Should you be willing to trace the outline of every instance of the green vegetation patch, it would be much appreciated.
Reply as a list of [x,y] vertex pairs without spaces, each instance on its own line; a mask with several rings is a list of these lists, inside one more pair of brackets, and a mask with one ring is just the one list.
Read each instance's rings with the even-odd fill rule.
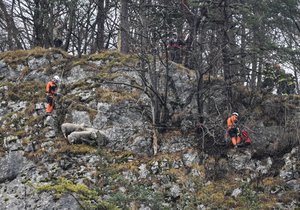
[[54,191],[58,197],[60,197],[67,192],[73,192],[81,194],[83,197],[88,198],[92,198],[96,196],[97,195],[96,191],[89,189],[86,185],[82,184],[75,184],[65,178],[61,177],[59,177],[57,181],[56,179],[56,182],[52,184],[48,184],[40,186],[38,186],[35,188],[39,191]]
[[78,199],[82,202],[81,204],[84,208],[85,209],[101,209],[114,210],[118,210],[120,209],[116,206],[110,203],[99,200],[99,193],[95,190],[88,188],[86,185],[82,184],[75,184],[71,181],[63,177],[59,177],[54,183],[34,187],[38,190],[38,192],[50,191],[55,193],[55,197],[58,199],[63,195],[68,193],[71,194],[75,194],[80,198]]

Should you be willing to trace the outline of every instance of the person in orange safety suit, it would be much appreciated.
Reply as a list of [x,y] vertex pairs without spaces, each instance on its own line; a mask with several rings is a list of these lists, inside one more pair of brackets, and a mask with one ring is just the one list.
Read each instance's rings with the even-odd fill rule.
[[239,129],[236,125],[236,124],[238,120],[238,116],[239,116],[237,112],[233,112],[231,116],[227,119],[227,134],[230,136],[232,144],[236,148],[239,143],[241,142],[241,138],[239,134]]
[[46,97],[47,103],[46,112],[47,114],[51,114],[54,109],[55,105],[54,98],[54,96],[57,96],[58,94],[57,92],[58,86],[57,86],[60,80],[59,76],[54,76],[53,79],[52,79],[47,83],[46,88]]

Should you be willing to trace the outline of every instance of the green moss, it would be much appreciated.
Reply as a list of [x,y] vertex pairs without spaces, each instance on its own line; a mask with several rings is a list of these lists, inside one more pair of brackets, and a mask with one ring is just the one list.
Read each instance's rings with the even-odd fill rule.
[[59,194],[62,194],[69,191],[72,192],[80,192],[84,194],[91,195],[95,195],[95,192],[88,189],[88,187],[83,184],[75,184],[68,180],[62,177],[61,177],[53,184],[48,184],[40,186],[38,186],[35,188],[39,191],[54,191]]
[[36,186],[35,188],[39,191],[37,192],[48,191],[54,191],[57,198],[59,198],[64,194],[68,192],[70,192],[78,194],[83,198],[87,200],[90,199],[92,199],[97,196],[97,195],[96,191],[89,189],[86,185],[82,184],[75,184],[68,180],[62,177],[61,177],[53,184],[48,184],[40,186]]
[[48,184],[40,186],[36,186],[35,188],[40,192],[47,191],[51,191],[55,193],[56,198],[60,198],[63,195],[67,193],[74,193],[78,195],[86,210],[87,209],[99,209],[99,207],[102,207],[108,210],[118,210],[120,209],[116,206],[110,203],[99,200],[99,196],[97,191],[89,188],[86,185],[82,184],[75,184],[69,180],[65,178],[61,177],[60,176],[56,182],[52,184]]

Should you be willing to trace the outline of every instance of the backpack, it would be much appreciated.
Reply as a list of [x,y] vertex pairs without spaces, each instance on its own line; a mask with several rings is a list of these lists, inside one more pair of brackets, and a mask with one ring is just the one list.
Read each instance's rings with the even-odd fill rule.
[[242,133],[242,140],[243,140],[245,145],[250,145],[252,142],[252,140],[251,140],[247,131],[243,130]]

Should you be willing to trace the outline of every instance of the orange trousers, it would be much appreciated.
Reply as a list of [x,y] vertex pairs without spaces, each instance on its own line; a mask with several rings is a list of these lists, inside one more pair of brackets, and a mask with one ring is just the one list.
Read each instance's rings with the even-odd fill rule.
[[55,103],[53,97],[49,96],[47,98],[47,103],[46,112],[48,113],[52,113],[53,109],[54,111]]
[[240,143],[241,141],[241,137],[237,136],[234,137],[233,138],[232,136],[231,141],[234,146]]

